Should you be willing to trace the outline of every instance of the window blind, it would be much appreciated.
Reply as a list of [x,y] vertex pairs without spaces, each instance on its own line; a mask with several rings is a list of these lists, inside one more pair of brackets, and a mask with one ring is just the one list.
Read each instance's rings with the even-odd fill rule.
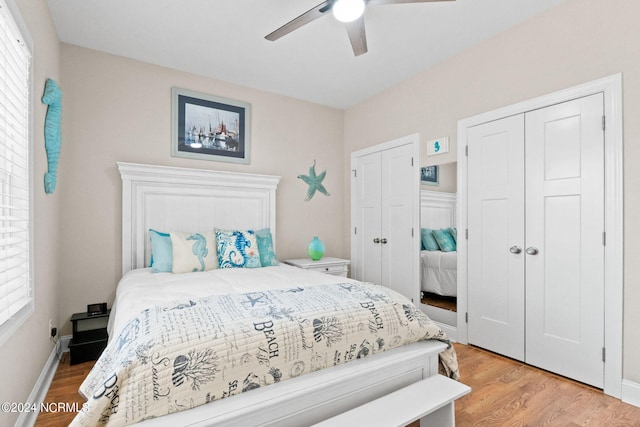
[[5,332],[15,316],[28,307],[33,299],[30,272],[30,175],[29,132],[30,66],[31,54],[5,0],[0,0],[0,331]]

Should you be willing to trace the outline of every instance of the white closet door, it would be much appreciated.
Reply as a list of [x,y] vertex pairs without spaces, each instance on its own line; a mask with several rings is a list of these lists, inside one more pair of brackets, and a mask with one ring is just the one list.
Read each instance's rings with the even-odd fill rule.
[[382,178],[381,163],[382,155],[380,151],[357,158],[356,175],[353,198],[356,198],[355,213],[358,230],[353,239],[358,257],[352,261],[352,277],[359,280],[378,284],[382,284],[382,265],[380,244],[373,242],[381,238],[382,228],[381,220],[382,214],[382,199],[380,188]]
[[412,233],[414,222],[414,208],[418,202],[416,195],[416,185],[411,184],[416,181],[415,168],[412,163],[413,151],[413,144],[406,144],[382,152],[382,178],[381,182],[382,212],[382,232],[381,239],[383,284],[413,300],[417,301],[419,289],[414,279],[414,262],[417,263],[417,252]]
[[524,115],[518,115],[470,128],[468,134],[468,308],[468,342],[518,360],[524,360],[524,135]]
[[538,254],[526,254],[526,362],[598,387],[603,388],[604,364],[601,357],[604,340],[604,247],[602,241],[604,225],[604,133],[602,129],[603,95],[598,94],[534,111],[526,114],[526,236],[528,251]]

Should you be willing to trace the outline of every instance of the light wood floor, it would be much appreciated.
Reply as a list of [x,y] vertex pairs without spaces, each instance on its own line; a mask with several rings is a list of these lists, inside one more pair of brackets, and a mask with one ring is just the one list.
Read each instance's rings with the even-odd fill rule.
[[457,297],[451,297],[441,296],[436,294],[424,292],[424,295],[421,301],[424,304],[430,305],[444,309],[452,311],[457,312]]
[[[96,361],[91,361],[71,366],[69,360],[69,352],[62,353],[62,357],[45,399],[45,403],[77,403],[81,406],[85,401],[77,391],[82,382],[94,365]],[[41,412],[38,417],[35,425],[40,426],[55,427],[66,426],[72,421],[76,414],[64,412],[51,412],[45,413]]]
[[[605,395],[599,390],[477,348],[456,344],[462,381],[473,389],[471,393],[456,401],[456,425],[460,427],[471,426],[553,426],[640,427],[640,408],[625,404],[614,398]],[[65,353],[47,395],[46,402],[84,402],[76,390],[93,365],[92,361],[70,367],[67,353]],[[72,420],[75,414],[61,413],[49,413],[38,416],[36,427],[56,427],[66,425]],[[414,422],[411,427],[419,425]]]
[[629,427],[640,426],[640,408],[623,403],[619,400],[606,395],[602,391],[492,353],[470,346],[456,345],[463,382],[473,388],[471,393],[456,401],[456,421],[458,426],[558,426]]

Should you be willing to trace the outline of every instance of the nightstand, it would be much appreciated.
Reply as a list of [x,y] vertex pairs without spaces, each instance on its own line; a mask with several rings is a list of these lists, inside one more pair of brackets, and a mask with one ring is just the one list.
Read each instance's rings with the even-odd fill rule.
[[70,364],[72,365],[91,360],[96,360],[101,354],[107,344],[107,328],[108,318],[111,310],[107,310],[106,313],[91,315],[85,312],[72,314],[71,320],[73,329],[72,339],[69,344],[70,356]]
[[348,269],[351,261],[338,258],[324,257],[316,262],[308,258],[284,260],[284,263],[290,265],[301,268],[342,277],[347,277]]

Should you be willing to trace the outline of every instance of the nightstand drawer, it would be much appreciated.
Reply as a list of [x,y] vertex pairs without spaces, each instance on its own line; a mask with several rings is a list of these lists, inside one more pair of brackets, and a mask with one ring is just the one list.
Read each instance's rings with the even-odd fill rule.
[[345,265],[329,265],[327,266],[310,266],[308,269],[313,271],[340,276],[347,277],[348,267]]
[[350,261],[345,259],[326,257],[316,261],[306,258],[285,260],[284,263],[290,265],[300,268],[327,274],[338,276],[347,277]]

